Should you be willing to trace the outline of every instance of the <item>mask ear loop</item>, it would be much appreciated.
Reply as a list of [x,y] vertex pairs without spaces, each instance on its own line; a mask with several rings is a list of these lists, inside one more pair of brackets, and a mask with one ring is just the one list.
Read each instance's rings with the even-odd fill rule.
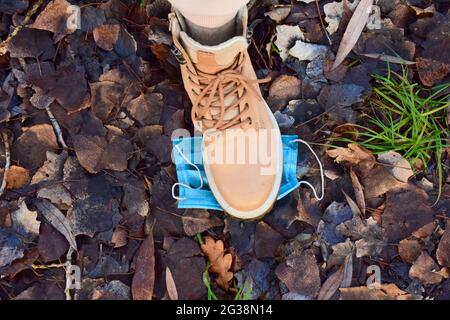
[[203,187],[203,179],[201,173],[200,168],[192,162],[186,157],[182,151],[178,146],[179,145],[175,145],[174,147],[183,159],[187,163],[195,168],[198,174],[200,180],[200,184],[197,188],[193,188],[192,186],[182,183],[178,182],[172,185],[172,198],[176,200],[186,200],[186,198],[181,198],[175,195],[175,189],[177,186],[181,186],[192,190],[202,189]]
[[322,164],[319,158],[310,145],[305,141],[301,139],[297,139],[290,141],[290,143],[299,142],[305,145],[311,152],[314,156],[319,166],[321,178],[321,196],[319,197],[315,189],[309,182],[305,181],[300,181],[299,186],[303,184],[308,186],[313,192],[314,196],[318,201],[322,200],[324,196],[325,182],[324,174]]

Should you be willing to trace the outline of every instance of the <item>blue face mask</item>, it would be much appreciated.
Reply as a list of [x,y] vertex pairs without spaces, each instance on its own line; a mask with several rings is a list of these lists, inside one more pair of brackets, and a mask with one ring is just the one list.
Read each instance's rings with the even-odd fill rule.
[[[208,184],[202,162],[201,149],[202,137],[196,137],[192,138],[182,138],[173,140],[173,157],[176,167],[177,176],[179,182],[173,185],[172,192],[172,196],[178,200],[178,208],[197,208],[218,210],[223,211],[210,190]],[[319,201],[323,198],[324,182],[322,166],[317,156],[309,145],[295,135],[282,135],[283,149],[283,168],[282,181],[277,200],[282,198],[297,188],[302,184],[305,184],[312,188],[314,194]],[[305,181],[298,181],[296,174],[297,167],[298,147],[297,142],[304,143],[315,156],[320,168],[322,181],[322,192],[320,197],[318,197],[312,185]],[[175,189],[177,185],[179,188],[179,195],[175,196]]]

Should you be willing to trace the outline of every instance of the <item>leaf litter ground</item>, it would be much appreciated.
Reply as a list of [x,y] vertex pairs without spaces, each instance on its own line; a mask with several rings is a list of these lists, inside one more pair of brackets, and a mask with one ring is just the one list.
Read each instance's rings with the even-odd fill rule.
[[[296,134],[313,143],[325,166],[326,198],[318,203],[307,189],[300,189],[283,199],[261,221],[243,222],[231,219],[220,212],[199,209],[179,210],[170,193],[176,176],[170,156],[172,132],[178,128],[191,129],[189,100],[184,92],[176,60],[170,54],[171,39],[166,18],[171,6],[165,0],[43,1],[35,14],[29,15],[35,1],[5,1],[0,4],[0,37],[4,40],[28,16],[29,24],[1,47],[7,53],[0,56],[0,127],[2,135],[0,146],[1,181],[0,220],[0,299],[362,299],[450,299],[450,187],[448,177],[448,147],[442,156],[444,172],[441,198],[434,206],[439,186],[432,162],[427,169],[412,165],[395,152],[376,155],[354,143],[330,147],[336,137],[356,138],[353,125],[367,125],[374,74],[386,76],[389,62],[391,71],[401,73],[400,61],[406,63],[410,80],[428,87],[449,83],[450,6],[440,1],[291,1],[275,0],[251,1],[249,19],[254,33],[249,49],[257,74],[274,80],[261,88],[284,134]],[[319,173],[304,148],[300,147],[297,176],[319,186]],[[75,291],[65,287],[66,270],[73,264],[81,268],[81,288]],[[67,29],[67,7],[72,4],[82,7],[80,30]],[[366,284],[369,269],[381,270],[381,286],[370,289]],[[372,11],[364,10],[373,3]]]

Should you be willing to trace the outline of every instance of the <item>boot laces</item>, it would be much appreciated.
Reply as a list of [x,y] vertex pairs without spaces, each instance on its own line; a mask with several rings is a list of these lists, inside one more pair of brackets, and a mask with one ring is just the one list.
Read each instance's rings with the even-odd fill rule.
[[[206,129],[223,130],[241,126],[246,123],[251,124],[253,121],[248,102],[249,95],[262,100],[260,93],[255,89],[254,84],[265,83],[269,82],[271,78],[257,79],[251,79],[243,75],[244,62],[245,60],[241,53],[230,67],[215,74],[210,74],[202,72],[198,70],[194,71],[187,69],[192,86],[195,88],[196,98],[193,102],[192,113],[192,118],[198,121]],[[236,114],[228,120],[226,117],[227,114]],[[229,101],[232,101],[230,105]]]

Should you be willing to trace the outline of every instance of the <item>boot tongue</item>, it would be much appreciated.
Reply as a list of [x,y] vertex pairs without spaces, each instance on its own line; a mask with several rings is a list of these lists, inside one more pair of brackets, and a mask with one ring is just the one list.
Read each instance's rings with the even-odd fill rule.
[[199,71],[210,74],[214,74],[228,68],[235,60],[239,53],[245,51],[247,47],[247,40],[242,36],[236,36],[221,44],[214,46],[206,46],[201,44],[190,37],[183,30],[180,34],[180,39],[183,46],[188,54],[191,61]]

